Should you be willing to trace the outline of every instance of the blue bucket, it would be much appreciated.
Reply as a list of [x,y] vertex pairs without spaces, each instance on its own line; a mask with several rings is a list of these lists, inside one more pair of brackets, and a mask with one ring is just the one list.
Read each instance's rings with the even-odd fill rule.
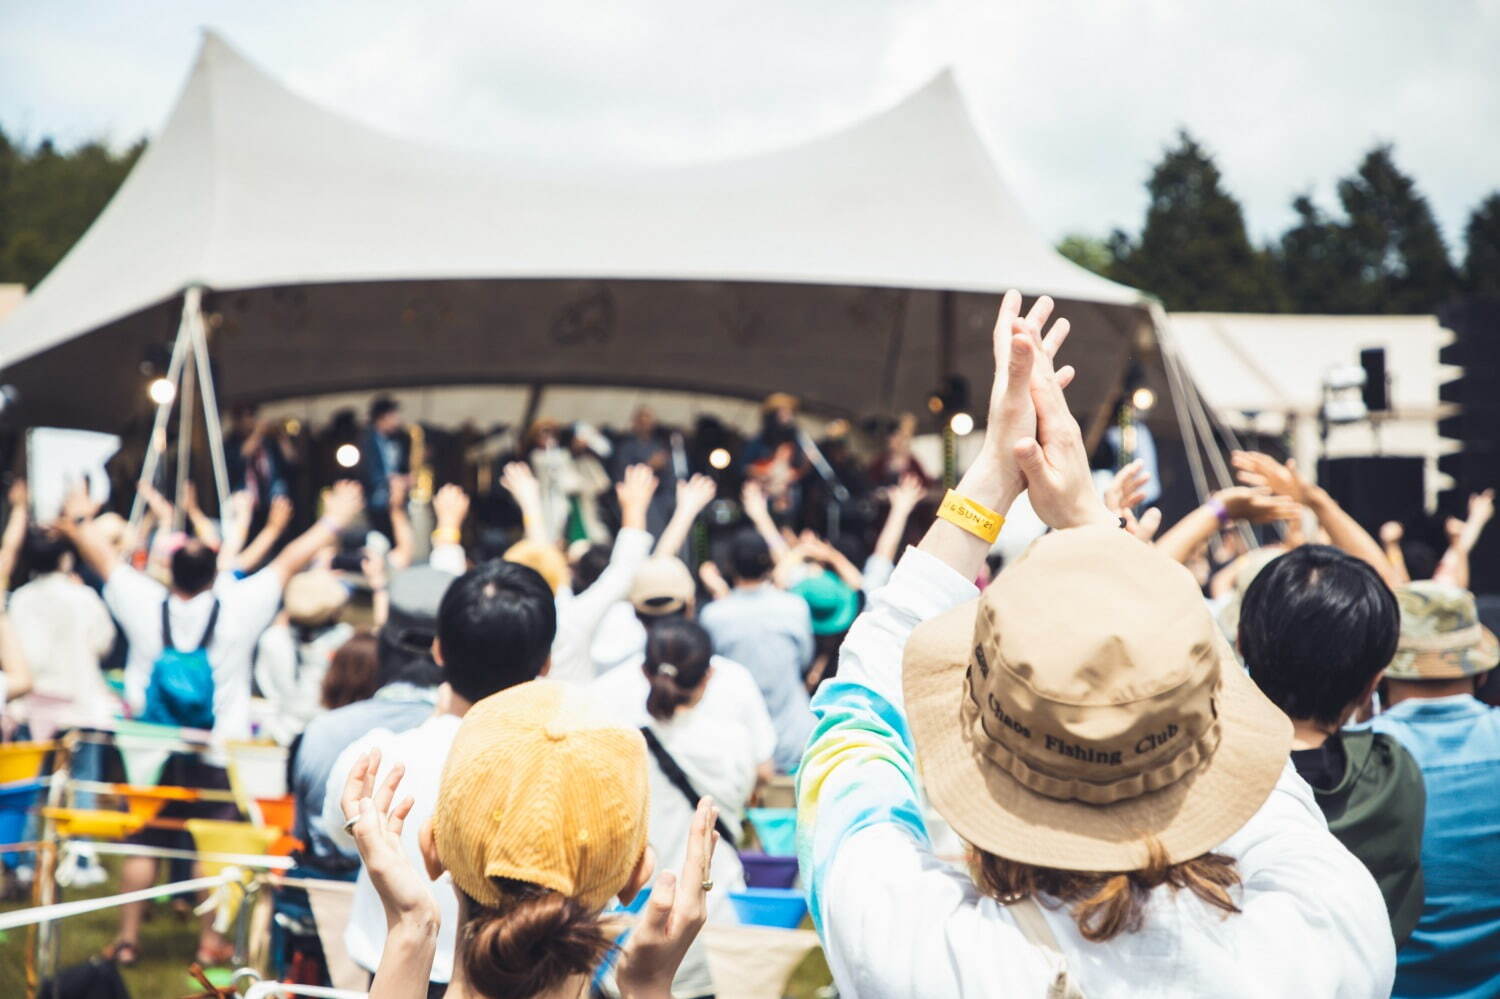
[[759,888],[748,888],[742,892],[731,892],[730,897],[741,924],[787,929],[795,929],[801,925],[808,912],[806,900],[799,891],[783,889]]
[[[28,814],[35,802],[37,795],[47,784],[46,778],[33,778],[0,785],[0,845],[24,841]],[[18,853],[7,853],[0,859],[8,867],[13,867],[17,863]]]
[[765,854],[775,856],[794,856],[796,852],[796,811],[790,808],[752,808],[747,810],[747,815],[754,828],[762,850]]

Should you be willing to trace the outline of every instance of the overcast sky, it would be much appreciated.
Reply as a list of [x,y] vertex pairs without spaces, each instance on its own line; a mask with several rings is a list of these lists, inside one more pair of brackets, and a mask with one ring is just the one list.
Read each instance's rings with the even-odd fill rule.
[[1398,162],[1430,197],[1455,251],[1470,207],[1500,185],[1500,0],[1259,0],[1253,3],[1141,0],[537,0],[466,5],[389,0],[269,2],[265,0],[0,0],[0,126],[27,139],[50,135],[67,144],[97,136],[120,144],[159,128],[189,68],[203,26],[212,26],[257,63],[304,95],[390,131],[461,146],[634,160],[710,159],[792,142],[890,105],[945,64],[953,64],[1009,181],[1044,234],[1139,228],[1147,171],[1180,125],[1204,140],[1247,212],[1253,237],[1266,238],[1287,225],[1292,194],[1309,190],[1325,205],[1333,204],[1333,186],[1375,141],[1394,141]]

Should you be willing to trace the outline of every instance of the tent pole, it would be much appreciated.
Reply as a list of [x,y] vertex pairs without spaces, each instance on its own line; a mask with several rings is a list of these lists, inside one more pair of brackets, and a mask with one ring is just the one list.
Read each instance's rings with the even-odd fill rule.
[[190,324],[199,383],[201,388],[208,444],[218,497],[219,516],[222,521],[228,510],[229,487],[226,461],[215,386],[213,380],[204,318],[201,306],[202,287],[195,286],[187,291],[193,315]]
[[[185,364],[180,392],[179,427],[174,495],[174,512],[172,530],[183,532],[186,528],[187,488],[194,434],[196,429],[195,412],[195,367]],[[188,348],[190,354],[193,350],[191,339]]]
[[157,405],[152,431],[148,439],[141,474],[137,482],[137,490],[132,505],[129,523],[132,532],[139,524],[144,511],[144,499],[139,488],[140,484],[154,485],[158,465],[165,447],[165,437],[166,427],[181,378],[188,341],[186,334],[186,304],[165,378],[174,388],[173,397]]

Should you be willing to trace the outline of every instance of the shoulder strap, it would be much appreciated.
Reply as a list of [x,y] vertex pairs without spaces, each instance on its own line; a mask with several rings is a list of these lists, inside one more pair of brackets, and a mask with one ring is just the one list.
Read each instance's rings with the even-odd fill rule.
[[206,650],[214,635],[221,605],[217,597],[215,597],[212,606],[208,622],[198,647],[199,651]]
[[175,648],[171,634],[169,615],[169,610],[170,596],[164,598],[161,607],[162,636],[163,646],[164,650],[172,650]]
[[[649,749],[665,777],[688,801],[691,807],[695,808],[702,796],[695,790],[686,774],[666,749],[649,726],[643,726],[640,730]],[[721,838],[727,846],[733,848],[737,842],[737,838],[731,831],[721,815],[716,819],[716,828]]]
[[1029,895],[1007,906],[1027,941],[1042,950],[1056,970],[1047,994],[1049,999],[1083,999],[1083,995],[1069,975],[1065,959],[1055,935],[1034,898]]

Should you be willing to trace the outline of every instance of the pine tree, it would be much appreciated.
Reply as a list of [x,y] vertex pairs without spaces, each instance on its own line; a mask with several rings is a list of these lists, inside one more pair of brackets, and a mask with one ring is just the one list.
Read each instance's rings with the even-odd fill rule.
[[1211,156],[1185,131],[1181,131],[1176,146],[1168,150],[1147,183],[1150,200],[1139,241],[1132,241],[1118,230],[1109,241],[1116,261],[1111,276],[1159,296],[1169,309],[1180,311],[1276,311],[1284,300],[1268,255],[1256,250],[1249,241],[1240,204],[1221,187],[1221,175]]
[[1491,194],[1472,211],[1465,229],[1466,254],[1464,272],[1466,289],[1473,294],[1500,297],[1500,191]]
[[1352,311],[1400,314],[1431,313],[1457,290],[1459,280],[1430,207],[1412,179],[1397,168],[1390,145],[1381,145],[1368,152],[1354,175],[1338,182],[1338,195],[1347,217],[1345,237],[1358,269],[1360,291]]
[[1345,227],[1322,213],[1307,194],[1294,198],[1292,205],[1299,221],[1282,235],[1277,254],[1277,265],[1292,311],[1308,313],[1344,313],[1360,311],[1363,292],[1358,261],[1349,244]]
[[1074,263],[1101,276],[1110,277],[1113,258],[1107,241],[1095,237],[1076,233],[1065,235],[1056,248],[1059,253]]

